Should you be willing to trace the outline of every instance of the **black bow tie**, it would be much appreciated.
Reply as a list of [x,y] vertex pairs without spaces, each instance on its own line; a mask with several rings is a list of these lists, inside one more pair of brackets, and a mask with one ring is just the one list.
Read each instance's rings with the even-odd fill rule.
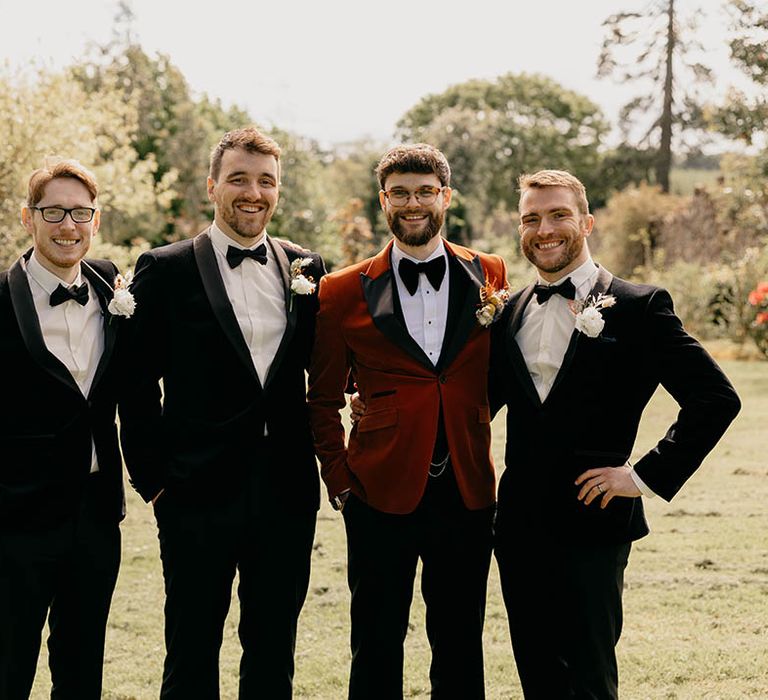
[[267,251],[265,243],[254,249],[243,249],[232,246],[228,246],[226,257],[229,266],[234,269],[240,265],[245,258],[250,258],[263,265],[267,264]]
[[398,271],[403,282],[410,295],[414,295],[418,287],[419,281],[419,274],[424,272],[432,287],[437,291],[439,290],[446,271],[446,260],[444,255],[428,262],[416,263],[408,259],[403,259],[399,262]]
[[534,285],[534,291],[538,304],[545,304],[553,295],[558,294],[569,300],[575,299],[575,287],[570,277],[563,282],[555,286],[538,284]]
[[50,297],[50,303],[51,307],[55,307],[69,300],[74,300],[83,307],[87,304],[89,297],[89,291],[87,283],[84,283],[79,286],[66,287],[60,283]]

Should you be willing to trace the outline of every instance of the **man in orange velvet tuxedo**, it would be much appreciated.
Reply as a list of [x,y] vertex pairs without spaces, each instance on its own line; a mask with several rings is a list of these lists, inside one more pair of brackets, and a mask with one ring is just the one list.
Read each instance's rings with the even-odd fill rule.
[[[381,204],[394,238],[378,255],[321,279],[315,346],[310,372],[309,402],[316,449],[332,504],[343,512],[348,540],[348,578],[352,599],[350,699],[402,698],[403,650],[418,559],[422,561],[422,590],[427,610],[427,633],[432,651],[430,674],[433,698],[484,698],[482,633],[495,497],[495,475],[490,453],[490,418],[486,387],[490,334],[476,316],[484,284],[505,287],[506,271],[502,258],[478,253],[445,241],[439,234],[451,199],[449,166],[442,152],[425,144],[398,146],[384,155],[377,168]],[[346,442],[340,414],[350,373],[367,408]]]

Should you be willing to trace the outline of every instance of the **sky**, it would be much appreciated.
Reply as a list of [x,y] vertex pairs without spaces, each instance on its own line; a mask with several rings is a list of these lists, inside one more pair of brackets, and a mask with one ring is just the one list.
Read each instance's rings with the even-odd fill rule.
[[[637,87],[596,78],[596,64],[604,34],[601,22],[613,12],[645,8],[649,0],[527,0],[440,0],[385,0],[375,3],[365,0],[265,1],[259,0],[133,0],[135,37],[148,53],[164,52],[183,73],[194,91],[246,108],[257,123],[280,127],[329,145],[365,138],[392,143],[397,120],[423,97],[472,78],[490,79],[508,72],[544,73],[565,87],[590,97],[614,123],[620,106],[637,93]],[[117,3],[113,0],[0,0],[0,63],[20,67],[34,60],[57,69],[81,57],[90,43],[105,44],[112,36]],[[726,42],[728,21],[720,0],[677,0],[682,16],[695,7],[707,9],[697,36],[706,48],[706,61],[720,78],[707,95],[716,101],[731,83],[744,86],[745,80],[729,65]]]

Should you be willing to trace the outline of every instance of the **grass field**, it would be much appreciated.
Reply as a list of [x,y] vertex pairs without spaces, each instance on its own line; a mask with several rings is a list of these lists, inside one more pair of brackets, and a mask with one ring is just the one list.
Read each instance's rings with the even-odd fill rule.
[[[743,411],[725,438],[671,505],[655,498],[647,504],[653,534],[634,545],[626,578],[624,634],[618,648],[622,697],[628,699],[717,700],[768,697],[768,470],[764,444],[768,414],[768,363],[735,361],[723,363],[744,401]],[[109,623],[103,697],[108,700],[143,700],[158,697],[164,651],[162,639],[163,599],[156,530],[151,510],[130,492],[123,532],[123,561]],[[345,543],[341,518],[324,503],[319,515],[309,595],[300,621],[295,696],[315,700],[345,699],[349,656],[348,590],[345,579]],[[521,697],[510,646],[495,564],[491,576],[485,637],[487,692],[488,700],[507,700]],[[412,614],[412,630],[407,641],[406,698],[428,698],[428,647],[423,629],[424,610],[418,595]],[[227,624],[221,662],[222,698],[236,699],[239,646],[237,638],[237,605],[235,600]],[[654,444],[675,416],[675,403],[660,391],[645,415],[635,457]],[[32,699],[48,698],[50,684],[43,651]],[[503,419],[494,422],[494,452],[500,465],[504,439]]]

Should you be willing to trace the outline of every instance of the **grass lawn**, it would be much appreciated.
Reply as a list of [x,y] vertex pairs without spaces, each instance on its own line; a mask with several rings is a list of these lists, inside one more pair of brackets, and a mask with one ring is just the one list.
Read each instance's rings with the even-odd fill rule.
[[[626,577],[624,633],[618,648],[622,696],[628,700],[768,698],[768,471],[764,443],[768,413],[768,363],[733,361],[722,363],[743,398],[743,411],[718,447],[671,505],[655,498],[646,504],[653,534],[635,544]],[[123,560],[109,622],[103,696],[106,700],[144,700],[158,697],[163,661],[163,592],[153,511],[131,492],[123,532]],[[345,699],[349,657],[348,591],[345,576],[345,542],[341,518],[324,503],[319,514],[309,595],[300,620],[295,697],[316,700]],[[487,696],[490,700],[521,698],[495,566],[491,574],[485,637]],[[416,595],[406,653],[406,697],[428,698],[429,650],[424,632],[424,608]],[[656,443],[673,419],[677,408],[669,396],[660,391],[646,414],[637,444],[635,458]],[[238,608],[235,599],[228,619],[221,659],[222,699],[236,699],[239,652],[237,633]],[[49,677],[43,649],[32,699],[49,698]],[[501,415],[494,423],[494,450],[497,464],[502,464],[504,427]]]

